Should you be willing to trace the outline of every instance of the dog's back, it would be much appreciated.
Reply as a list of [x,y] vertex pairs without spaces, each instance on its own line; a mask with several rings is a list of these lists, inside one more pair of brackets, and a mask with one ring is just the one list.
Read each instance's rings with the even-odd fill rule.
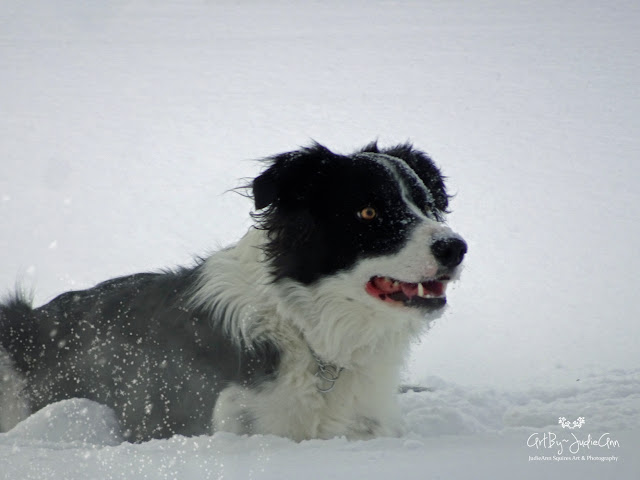
[[[0,306],[0,344],[11,360],[16,371],[27,380],[23,394],[32,412],[56,401],[76,397],[90,399],[113,407],[120,419],[124,437],[136,441],[170,436],[177,433],[188,435],[207,433],[215,400],[228,381],[241,379],[250,382],[257,373],[265,375],[274,367],[262,359],[258,370],[247,358],[247,350],[229,341],[220,327],[207,314],[187,307],[186,295],[197,275],[195,269],[176,272],[139,274],[110,280],[90,289],[62,294],[44,306],[34,309],[24,299],[17,297]],[[276,358],[273,353],[258,352],[275,362]]]

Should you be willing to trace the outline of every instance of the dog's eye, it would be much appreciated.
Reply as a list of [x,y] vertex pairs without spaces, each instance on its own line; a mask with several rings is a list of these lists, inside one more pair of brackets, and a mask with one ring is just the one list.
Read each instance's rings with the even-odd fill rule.
[[367,207],[358,212],[358,217],[363,220],[369,221],[374,219],[375,217],[376,219],[377,214],[376,210],[372,207]]

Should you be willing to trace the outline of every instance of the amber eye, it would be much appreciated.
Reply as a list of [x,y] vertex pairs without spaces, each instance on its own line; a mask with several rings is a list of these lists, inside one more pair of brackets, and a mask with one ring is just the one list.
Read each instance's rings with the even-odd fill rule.
[[358,212],[359,219],[360,218],[367,221],[373,220],[375,217],[376,219],[377,214],[376,210],[372,207],[367,207]]

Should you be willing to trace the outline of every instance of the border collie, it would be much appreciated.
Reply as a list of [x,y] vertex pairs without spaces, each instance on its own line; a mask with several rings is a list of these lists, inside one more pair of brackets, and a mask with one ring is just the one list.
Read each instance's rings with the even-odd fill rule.
[[121,424],[123,438],[133,442],[176,435],[198,435],[220,430],[242,434],[274,434],[298,440],[344,436],[353,440],[401,434],[401,424],[396,403],[400,372],[411,342],[444,310],[447,284],[456,278],[468,246],[443,222],[449,200],[440,171],[426,154],[407,144],[381,149],[375,142],[348,156],[337,154],[318,144],[268,158],[265,170],[247,186],[247,195],[253,197],[255,226],[235,245],[217,252],[191,268],[155,273],[142,273],[110,280],[86,290],[67,292],[36,309],[19,293],[0,305],[0,429],[7,430],[31,413],[53,402],[80,396],[113,407]]

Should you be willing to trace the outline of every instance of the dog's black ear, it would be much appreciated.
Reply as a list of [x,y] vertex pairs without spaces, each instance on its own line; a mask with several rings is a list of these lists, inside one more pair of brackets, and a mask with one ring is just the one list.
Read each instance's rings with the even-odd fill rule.
[[272,166],[252,181],[252,188],[255,207],[258,210],[262,209],[273,203],[277,197],[277,186],[275,168]]
[[331,159],[338,157],[321,144],[315,143],[308,147],[274,156],[266,159],[271,164],[264,172],[254,179],[251,186],[256,210],[260,210],[272,205],[277,208],[296,209],[303,207],[303,199],[307,197],[316,182],[320,164]]
[[270,166],[252,181],[252,191],[256,210],[261,210],[272,204],[277,204],[280,199],[283,190],[289,188],[286,184],[288,183],[288,173],[293,167],[294,162],[292,161],[296,156],[298,152],[287,152],[266,159],[266,162],[270,162]]

